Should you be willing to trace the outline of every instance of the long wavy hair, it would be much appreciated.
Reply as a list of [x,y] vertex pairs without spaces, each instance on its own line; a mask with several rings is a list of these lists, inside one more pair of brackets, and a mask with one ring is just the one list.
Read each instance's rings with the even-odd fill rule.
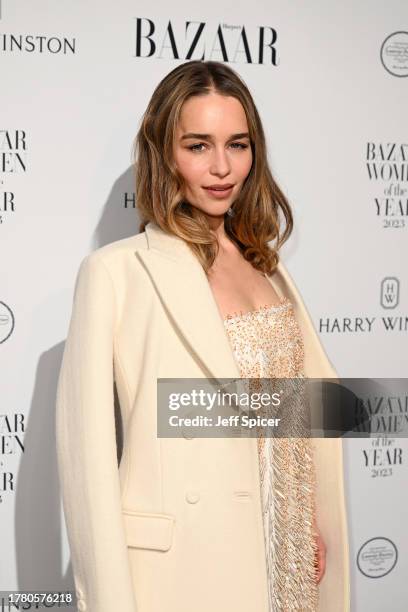
[[235,97],[241,104],[246,114],[253,158],[252,167],[238,196],[232,204],[234,216],[225,214],[224,221],[225,232],[240,250],[245,259],[257,269],[269,275],[273,272],[279,260],[278,250],[293,231],[293,217],[289,203],[273,177],[268,165],[265,136],[260,117],[248,88],[239,75],[226,65],[215,61],[191,61],[179,65],[164,77],[157,86],[143,115],[133,148],[136,184],[136,205],[141,219],[139,231],[143,231],[148,221],[154,221],[163,231],[177,236],[185,241],[198,258],[206,273],[212,265],[218,252],[218,240],[210,228],[206,214],[186,200],[184,179],[176,168],[173,153],[175,134],[183,104],[190,97],[215,92],[222,95]]

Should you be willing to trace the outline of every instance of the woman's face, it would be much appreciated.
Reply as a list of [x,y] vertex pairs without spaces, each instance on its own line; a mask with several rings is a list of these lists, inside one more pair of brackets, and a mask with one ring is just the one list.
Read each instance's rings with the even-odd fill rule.
[[[182,106],[180,120],[176,130],[173,153],[175,162],[180,173],[186,181],[186,192],[184,196],[190,203],[210,216],[223,216],[237,197],[251,168],[252,162],[252,155],[245,112],[241,104],[236,98],[213,93],[206,95],[190,97]],[[217,187],[227,187],[222,192]]]

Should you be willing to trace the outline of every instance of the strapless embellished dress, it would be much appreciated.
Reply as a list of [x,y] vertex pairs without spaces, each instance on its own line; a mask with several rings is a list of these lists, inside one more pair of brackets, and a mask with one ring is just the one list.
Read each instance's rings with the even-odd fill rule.
[[[315,480],[313,455],[310,437],[273,437],[261,434],[258,438],[258,448],[265,545],[269,603],[269,612],[316,612],[318,607],[318,587],[315,577],[315,558],[317,547],[313,529]],[[277,379],[294,379],[304,378],[304,349],[302,336],[291,301],[285,297],[281,297],[277,305],[266,305],[249,312],[232,313],[223,318],[224,326],[242,378],[253,379],[269,379],[271,383]],[[303,408],[299,405],[291,409],[296,418]],[[301,394],[295,392],[293,396],[299,399]]]

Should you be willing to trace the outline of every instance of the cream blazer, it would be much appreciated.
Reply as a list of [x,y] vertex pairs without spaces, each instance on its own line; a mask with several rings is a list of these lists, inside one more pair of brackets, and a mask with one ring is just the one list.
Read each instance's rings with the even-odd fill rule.
[[[156,402],[157,378],[240,377],[239,371],[227,338],[221,316],[202,266],[183,240],[164,232],[151,221],[142,233],[101,247],[82,259],[76,280],[72,311],[58,383],[56,413],[56,437],[59,475],[79,612],[268,612],[266,568],[256,438],[157,438]],[[327,569],[319,587],[321,612],[349,612],[349,557],[343,474],[342,439],[319,438],[314,440],[317,481],[317,522],[327,547]],[[282,262],[269,278],[277,293],[291,298],[305,340],[305,374],[310,377],[336,377],[319,340],[305,306]],[[123,453],[118,467],[114,411],[114,381],[117,389],[123,425]]]

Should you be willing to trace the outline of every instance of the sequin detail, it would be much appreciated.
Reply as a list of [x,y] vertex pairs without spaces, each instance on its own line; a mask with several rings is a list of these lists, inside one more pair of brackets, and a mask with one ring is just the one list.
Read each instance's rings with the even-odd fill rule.
[[[259,432],[258,445],[261,491],[268,585],[269,612],[316,612],[318,608],[318,587],[315,576],[315,564],[317,545],[314,535],[315,499],[315,478],[313,452],[310,437],[289,437],[276,438],[265,436]],[[264,391],[273,392],[278,379],[304,379],[304,344],[291,301],[283,296],[277,305],[264,305],[252,311],[231,313],[224,318],[224,325],[242,378],[251,379],[249,386],[251,391]],[[292,393],[290,410],[283,413],[288,420],[288,431],[303,433],[305,424],[302,394],[297,386]]]

